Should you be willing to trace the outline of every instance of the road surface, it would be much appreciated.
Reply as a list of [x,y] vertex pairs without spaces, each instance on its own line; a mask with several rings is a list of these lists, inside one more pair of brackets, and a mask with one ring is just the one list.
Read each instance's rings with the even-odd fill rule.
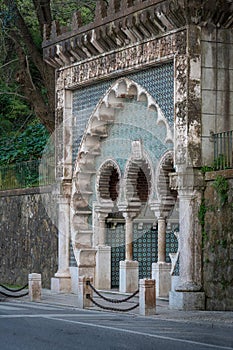
[[81,310],[76,308],[23,301],[15,301],[10,301],[0,302],[0,350],[56,350],[60,349],[65,350],[74,349],[87,350],[118,350],[190,350],[233,349],[233,325],[217,325],[194,322],[155,319],[157,317],[141,317],[137,315],[131,315],[119,313],[90,310]]

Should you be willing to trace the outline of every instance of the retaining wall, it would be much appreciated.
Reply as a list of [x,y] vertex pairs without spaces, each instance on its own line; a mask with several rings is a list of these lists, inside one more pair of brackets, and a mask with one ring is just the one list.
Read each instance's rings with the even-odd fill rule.
[[42,189],[36,188],[29,189],[1,191],[0,196],[0,283],[9,283],[21,285],[26,284],[29,273],[36,272],[42,274],[42,285],[46,288],[50,288],[50,279],[57,270],[57,237],[58,239],[56,224],[55,205],[51,192],[51,187],[46,187]]
[[[206,173],[207,185],[205,192],[205,221],[203,235],[203,273],[204,287],[206,295],[206,308],[209,310],[233,310],[233,170]],[[216,177],[219,176],[225,179],[228,187],[226,191],[224,189],[224,181]]]

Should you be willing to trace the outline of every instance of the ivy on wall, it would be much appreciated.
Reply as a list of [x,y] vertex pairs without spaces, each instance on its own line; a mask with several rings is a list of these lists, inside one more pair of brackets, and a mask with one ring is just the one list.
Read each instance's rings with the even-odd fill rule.
[[13,163],[26,161],[40,158],[48,139],[49,134],[43,125],[38,123],[28,125],[23,132],[11,136],[11,138],[8,133],[0,139],[0,166]]

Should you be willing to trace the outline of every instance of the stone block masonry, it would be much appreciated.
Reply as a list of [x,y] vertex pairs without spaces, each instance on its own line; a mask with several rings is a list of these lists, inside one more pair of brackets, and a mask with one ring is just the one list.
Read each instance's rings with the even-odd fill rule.
[[[232,226],[233,218],[233,170],[225,170],[227,171],[209,172],[206,173],[207,185],[205,192],[205,212],[203,234],[203,272],[204,288],[206,295],[206,309],[211,310],[223,310],[228,311],[233,310],[233,230]],[[227,196],[223,197],[223,193],[220,186],[220,179],[229,185],[225,187]],[[221,196],[226,200],[223,203]],[[218,175],[218,180],[216,180]]]
[[45,288],[50,288],[50,280],[57,269],[57,229],[50,216],[45,209],[44,204],[45,201],[52,203],[52,199],[51,188],[47,188],[44,193],[40,193],[38,188],[31,189],[4,191],[0,192],[0,262],[0,282],[21,285],[27,284],[28,274],[34,272],[42,274],[42,286]]

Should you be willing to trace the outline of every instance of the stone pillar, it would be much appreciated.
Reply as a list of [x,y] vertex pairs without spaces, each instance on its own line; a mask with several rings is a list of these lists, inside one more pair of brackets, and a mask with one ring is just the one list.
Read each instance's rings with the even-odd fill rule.
[[70,199],[63,196],[60,196],[59,200],[58,211],[58,235],[59,233],[58,240],[58,270],[54,277],[51,281],[51,289],[57,292],[70,292],[71,288],[71,279],[69,269],[69,251],[70,229],[70,221],[69,223],[70,215]]
[[136,213],[129,212],[125,212],[123,215],[126,221],[125,228],[125,261],[120,261],[120,275],[119,288],[120,292],[133,292],[138,289],[139,269],[139,264],[137,261],[133,261],[133,219],[136,215]]
[[119,287],[119,291],[123,293],[131,293],[135,292],[138,288],[139,272],[139,265],[138,261],[132,261],[126,260],[124,261],[120,261],[120,274]]
[[198,222],[198,214],[197,203],[200,199],[200,197],[198,201],[198,194],[190,191],[179,191],[180,219],[179,217],[180,231],[179,240],[180,248],[179,246],[180,256],[180,266],[179,271],[181,284],[175,290],[188,291],[200,291],[201,287],[201,255],[197,254],[197,249],[201,254],[201,228]]
[[96,254],[96,268],[95,285],[97,289],[99,289],[106,290],[111,289],[111,248],[112,247],[108,246],[99,245],[96,249],[97,249]]
[[159,217],[158,220],[158,262],[165,262],[166,258],[166,221],[164,217]]
[[155,279],[156,283],[156,296],[159,297],[168,297],[171,289],[171,277],[170,273],[171,269],[171,265],[170,263],[162,262],[158,262],[156,263],[152,263],[152,279]]
[[123,214],[125,218],[125,260],[132,261],[133,259],[133,217],[135,216],[128,213],[124,213],[126,214]]
[[201,202],[202,194],[198,186],[198,177],[192,169],[187,169],[186,173],[181,173],[177,175],[179,202],[179,278],[178,285],[175,286],[175,291],[170,292],[170,307],[176,309],[193,310],[197,309],[202,311],[205,307],[205,294],[201,291],[202,287],[202,251],[202,237],[201,226],[198,220],[198,216],[199,206]]
[[156,290],[155,285],[156,281],[152,279],[140,279],[139,284],[139,314],[143,316],[146,316],[155,315],[156,311]]
[[106,218],[108,214],[111,210],[111,208],[108,208],[104,211],[101,207],[97,209],[97,206],[95,206],[95,211],[94,213],[95,217],[94,234],[96,238],[96,260],[95,281],[95,285],[97,289],[111,289],[111,247],[106,245]]
[[171,274],[170,276],[171,264],[166,262],[166,217],[168,214],[171,207],[170,203],[167,204],[167,206],[161,203],[156,203],[152,208],[155,212],[155,216],[158,217],[158,262],[152,264],[152,279],[156,279],[156,297],[169,297],[169,292],[171,288]]
[[106,225],[105,221],[107,216],[106,214],[98,213],[98,245],[105,245],[105,244],[106,236],[105,238],[106,232]]
[[30,301],[37,302],[41,300],[41,274],[35,273],[31,273],[33,274],[29,274],[28,279],[29,291],[29,295]]

